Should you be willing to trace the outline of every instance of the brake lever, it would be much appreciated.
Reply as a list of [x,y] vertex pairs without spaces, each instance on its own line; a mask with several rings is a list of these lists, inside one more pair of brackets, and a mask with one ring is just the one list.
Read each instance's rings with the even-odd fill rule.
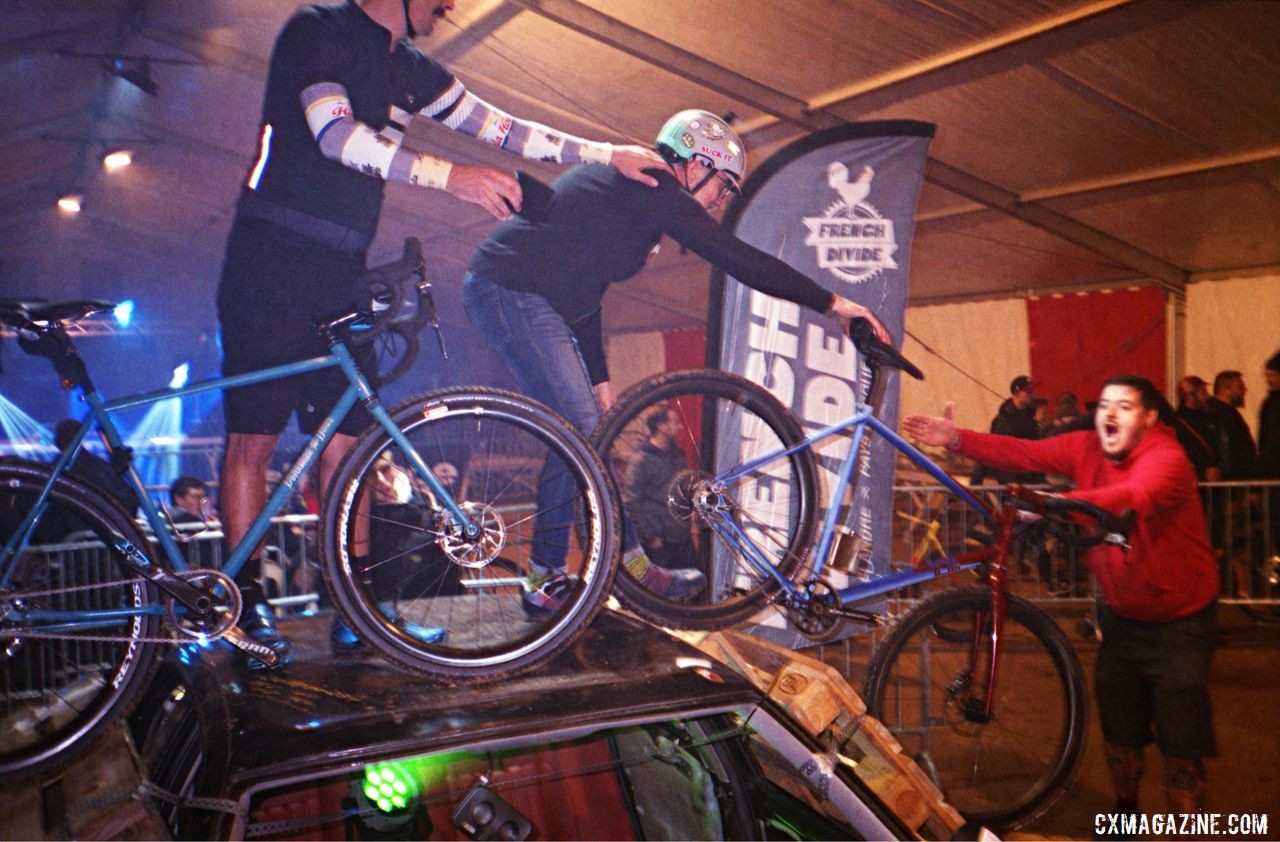
[[424,278],[417,286],[419,297],[419,312],[423,314],[433,329],[436,336],[442,357],[447,361],[449,358],[432,291],[432,284]]

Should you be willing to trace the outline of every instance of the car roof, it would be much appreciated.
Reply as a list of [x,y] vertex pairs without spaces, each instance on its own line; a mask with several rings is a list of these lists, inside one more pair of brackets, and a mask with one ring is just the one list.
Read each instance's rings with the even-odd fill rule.
[[177,650],[149,705],[135,715],[134,729],[146,727],[145,719],[162,708],[157,703],[181,686],[185,701],[198,706],[201,724],[208,735],[226,730],[227,740],[207,739],[201,790],[215,785],[221,797],[232,797],[259,782],[293,776],[303,769],[330,770],[398,756],[480,745],[494,747],[535,734],[593,731],[608,724],[727,710],[762,701],[761,693],[742,676],[659,629],[614,612],[604,610],[572,648],[526,673],[483,683],[446,682],[396,668],[372,652],[362,657],[333,658],[329,649],[330,616],[284,620],[280,627],[295,645],[295,658],[286,668],[251,672],[226,644]]

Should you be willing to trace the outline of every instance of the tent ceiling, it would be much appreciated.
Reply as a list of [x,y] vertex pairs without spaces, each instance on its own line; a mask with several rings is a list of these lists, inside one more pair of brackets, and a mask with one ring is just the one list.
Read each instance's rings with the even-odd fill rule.
[[[441,57],[479,94],[517,113],[593,137],[645,140],[670,112],[693,105],[737,113],[754,163],[810,130],[852,120],[912,118],[938,125],[923,191],[910,282],[914,304],[1143,283],[1177,289],[1200,278],[1280,272],[1280,3],[1147,0],[716,0],[687,5],[621,0],[458,0],[459,7],[422,47]],[[7,118],[0,133],[0,295],[133,297],[179,324],[212,325],[212,296],[236,193],[251,161],[269,49],[294,0],[29,0],[0,10],[0,96]],[[470,252],[492,223],[481,211],[433,192],[392,185],[373,257],[393,257],[403,236],[419,236],[431,255],[446,311],[457,313],[456,290]],[[669,247],[643,276],[612,291],[605,322],[612,331],[691,327],[705,319],[708,270],[699,260]],[[460,160],[512,168],[516,160],[419,120],[410,139]],[[151,57],[160,95],[151,97],[108,73],[88,53]],[[96,163],[104,148],[119,145],[138,150],[134,166],[107,174]],[[59,216],[53,200],[73,188],[86,193],[85,210],[74,220]],[[558,168],[527,163],[536,174],[552,178]]]

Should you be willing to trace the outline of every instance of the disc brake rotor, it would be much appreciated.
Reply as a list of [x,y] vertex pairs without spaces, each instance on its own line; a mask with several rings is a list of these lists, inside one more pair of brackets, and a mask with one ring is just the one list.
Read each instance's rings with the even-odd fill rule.
[[490,505],[479,502],[464,502],[459,505],[469,519],[479,526],[479,534],[474,538],[468,538],[459,524],[446,512],[441,514],[439,546],[451,561],[463,567],[478,568],[486,566],[496,559],[506,544],[506,527],[500,513]]

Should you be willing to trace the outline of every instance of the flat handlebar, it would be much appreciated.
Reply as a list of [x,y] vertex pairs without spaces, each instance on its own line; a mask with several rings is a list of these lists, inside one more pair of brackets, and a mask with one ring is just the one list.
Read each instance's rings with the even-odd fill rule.
[[[1129,547],[1128,538],[1136,518],[1136,511],[1130,507],[1117,515],[1084,500],[1040,493],[1015,484],[1009,487],[1008,494],[1016,507],[1045,517],[1045,525],[1061,538],[1078,547],[1085,548],[1102,544],[1108,544],[1119,547],[1127,551]],[[1055,528],[1063,519],[1054,519],[1046,516],[1080,514],[1092,521],[1093,529],[1083,532],[1074,530],[1067,535],[1064,530]],[[1068,521],[1083,528],[1087,526],[1074,519]]]

